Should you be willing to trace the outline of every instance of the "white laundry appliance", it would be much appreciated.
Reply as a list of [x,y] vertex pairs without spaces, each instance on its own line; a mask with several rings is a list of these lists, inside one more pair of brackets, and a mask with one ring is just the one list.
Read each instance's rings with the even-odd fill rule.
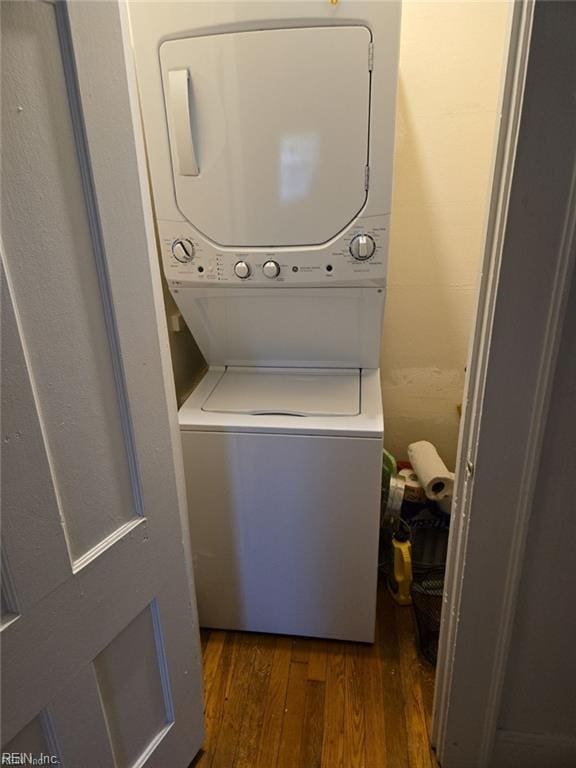
[[386,280],[400,13],[398,2],[286,2],[135,2],[131,20],[151,180],[165,275],[170,289],[210,368],[179,412],[187,483],[191,534],[200,623],[211,627],[373,641],[375,620],[383,421],[378,366]]

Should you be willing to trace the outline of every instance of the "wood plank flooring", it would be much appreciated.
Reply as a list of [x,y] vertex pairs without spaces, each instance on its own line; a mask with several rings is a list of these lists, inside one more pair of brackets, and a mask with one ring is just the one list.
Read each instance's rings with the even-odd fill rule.
[[436,768],[437,764],[428,743],[434,681],[434,669],[418,656],[411,608],[397,606],[382,585],[379,592],[377,637],[374,645],[219,631],[202,631],[206,734],[204,748],[193,763],[194,768]]

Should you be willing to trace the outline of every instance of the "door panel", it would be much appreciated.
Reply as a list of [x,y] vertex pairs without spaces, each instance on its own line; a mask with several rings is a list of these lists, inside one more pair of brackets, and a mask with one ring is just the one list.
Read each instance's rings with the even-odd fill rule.
[[368,160],[370,77],[368,62],[370,31],[362,26],[251,31],[204,36],[163,42],[160,53],[177,201],[181,213],[201,232],[216,244],[232,246],[277,246],[321,244],[332,238],[356,216],[366,201],[365,170]]
[[[3,700],[2,737],[9,750],[55,754],[65,765],[186,767],[200,747],[203,734],[199,641],[190,557],[176,407],[162,307],[159,269],[153,240],[142,145],[124,7],[114,3],[3,3],[2,8],[2,385],[2,494],[3,498],[2,673]],[[102,58],[101,40],[106,39],[106,59]]]
[[[27,120],[22,113],[4,115],[3,136],[11,129],[10,152],[3,153],[3,170],[10,180],[18,175],[25,157],[26,171],[39,174],[26,207],[33,213],[37,207],[43,218],[22,232],[9,226],[4,233],[5,245],[11,253],[10,274],[16,304],[26,299],[26,311],[19,314],[32,381],[50,382],[51,405],[39,414],[46,449],[45,460],[60,480],[56,490],[59,508],[65,522],[65,533],[73,560],[78,559],[110,533],[139,513],[133,493],[113,364],[108,343],[105,310],[83,191],[63,66],[53,53],[58,50],[58,32],[49,8],[44,14],[6,13],[8,31],[21,41],[18,51],[9,47],[2,58],[20,88],[25,86],[26,104],[38,111],[38,121]],[[4,216],[17,215],[21,202],[16,185],[5,188]],[[41,75],[36,68],[39,54],[47,63]],[[107,509],[106,516],[99,514],[99,509]]]
[[[40,415],[35,407],[32,382],[28,374],[23,345],[6,279],[3,274],[1,290],[2,330],[1,360],[2,376],[2,431],[4,443],[2,453],[2,598],[4,621],[26,609],[61,585],[72,574],[65,534],[60,522],[57,490],[53,482],[48,455],[44,447]],[[50,541],[51,559],[38,558],[32,542]],[[27,483],[21,482],[25,473]]]
[[95,659],[94,666],[117,767],[131,766],[173,721],[173,705],[167,675],[167,666],[161,634],[158,604],[154,602],[138,615]]

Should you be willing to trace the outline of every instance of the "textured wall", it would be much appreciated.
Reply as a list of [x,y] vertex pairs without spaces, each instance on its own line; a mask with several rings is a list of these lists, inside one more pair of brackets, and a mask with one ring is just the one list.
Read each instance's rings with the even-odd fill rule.
[[408,0],[403,3],[389,279],[381,364],[385,418],[385,445],[399,458],[405,458],[408,442],[425,438],[435,443],[447,464],[454,465],[458,433],[457,405],[461,402],[468,343],[474,311],[491,170],[507,32],[509,5],[505,2],[423,2]]

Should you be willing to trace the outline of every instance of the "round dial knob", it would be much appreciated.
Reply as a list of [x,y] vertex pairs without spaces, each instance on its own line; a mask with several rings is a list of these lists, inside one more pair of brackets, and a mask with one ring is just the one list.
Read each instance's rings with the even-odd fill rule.
[[263,265],[263,272],[266,277],[270,278],[274,278],[278,276],[280,272],[280,267],[278,263],[272,260],[267,260]]
[[375,240],[369,235],[363,234],[357,234],[352,240],[350,244],[350,253],[356,260],[363,261],[372,257],[376,248]]
[[184,263],[190,262],[194,256],[194,245],[189,239],[176,239],[172,245],[172,252],[174,256],[179,262]]
[[242,279],[246,279],[251,274],[251,270],[250,266],[247,262],[243,261],[238,261],[234,266],[234,271],[237,277]]

